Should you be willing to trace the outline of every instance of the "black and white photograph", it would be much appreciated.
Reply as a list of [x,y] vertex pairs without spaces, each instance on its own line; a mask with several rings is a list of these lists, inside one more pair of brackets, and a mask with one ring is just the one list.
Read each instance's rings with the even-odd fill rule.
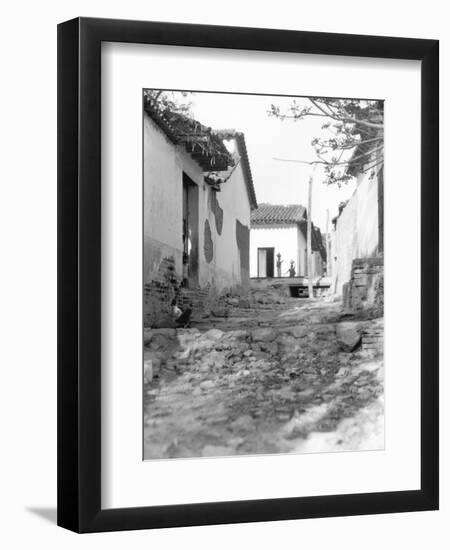
[[2,548],[29,548],[44,540],[46,550],[142,548],[181,550],[280,549],[302,546],[316,550],[379,550],[398,538],[408,550],[447,549],[450,514],[450,400],[445,393],[450,384],[450,234],[450,166],[445,153],[450,150],[450,36],[445,2],[403,4],[380,0],[369,11],[356,1],[250,3],[237,0],[217,4],[207,0],[159,2],[88,0],[39,3],[27,1],[5,4],[3,85],[2,232],[2,362],[5,374],[2,396]]
[[159,459],[270,454],[384,450],[384,349],[383,232],[384,100],[378,99],[280,96],[143,89],[143,427],[143,459]]

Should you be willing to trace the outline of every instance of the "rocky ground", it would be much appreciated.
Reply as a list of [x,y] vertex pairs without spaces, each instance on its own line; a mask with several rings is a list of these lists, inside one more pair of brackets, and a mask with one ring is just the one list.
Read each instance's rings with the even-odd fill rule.
[[340,304],[318,299],[313,301],[293,298],[270,302],[237,303],[228,317],[207,317],[188,329],[146,329],[144,339],[144,455],[145,459],[160,458],[212,456],[381,449],[384,445],[383,364],[382,354],[361,347],[361,333],[375,325],[379,332],[382,320],[366,319],[342,314]]

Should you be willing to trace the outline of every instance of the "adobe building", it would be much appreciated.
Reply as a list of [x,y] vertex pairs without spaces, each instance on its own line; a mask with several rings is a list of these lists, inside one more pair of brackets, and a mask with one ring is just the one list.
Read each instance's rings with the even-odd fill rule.
[[[289,271],[292,260],[295,271],[295,277],[307,277],[307,216],[306,209],[300,204],[286,205],[278,205],[263,203],[251,213],[250,254],[250,274],[252,278],[293,277]],[[321,277],[324,273],[324,266],[326,262],[326,251],[322,241],[322,236],[320,230],[312,224],[312,278]]]
[[148,102],[144,107],[143,131],[144,135],[143,168],[144,202],[144,315],[149,326],[153,323],[160,307],[165,311],[178,286],[192,293],[204,289],[210,294],[237,287],[249,287],[249,237],[251,212],[257,205],[244,134],[230,130],[216,131],[181,113],[162,113]]

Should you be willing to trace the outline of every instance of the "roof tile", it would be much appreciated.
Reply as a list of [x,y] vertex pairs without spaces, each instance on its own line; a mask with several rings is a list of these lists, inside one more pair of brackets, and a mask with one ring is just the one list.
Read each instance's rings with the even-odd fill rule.
[[276,205],[265,203],[260,203],[257,209],[253,210],[251,214],[251,224],[258,224],[270,225],[275,224],[295,224],[305,220],[306,218],[306,210],[303,206],[298,204],[288,205]]

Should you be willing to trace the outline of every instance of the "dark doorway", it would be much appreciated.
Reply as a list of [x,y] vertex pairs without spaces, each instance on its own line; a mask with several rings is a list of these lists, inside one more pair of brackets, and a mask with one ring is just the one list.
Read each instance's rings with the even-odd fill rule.
[[182,226],[183,260],[183,286],[193,286],[198,284],[198,186],[183,172]]
[[275,247],[266,247],[264,248],[258,248],[258,277],[274,277],[274,267]]

